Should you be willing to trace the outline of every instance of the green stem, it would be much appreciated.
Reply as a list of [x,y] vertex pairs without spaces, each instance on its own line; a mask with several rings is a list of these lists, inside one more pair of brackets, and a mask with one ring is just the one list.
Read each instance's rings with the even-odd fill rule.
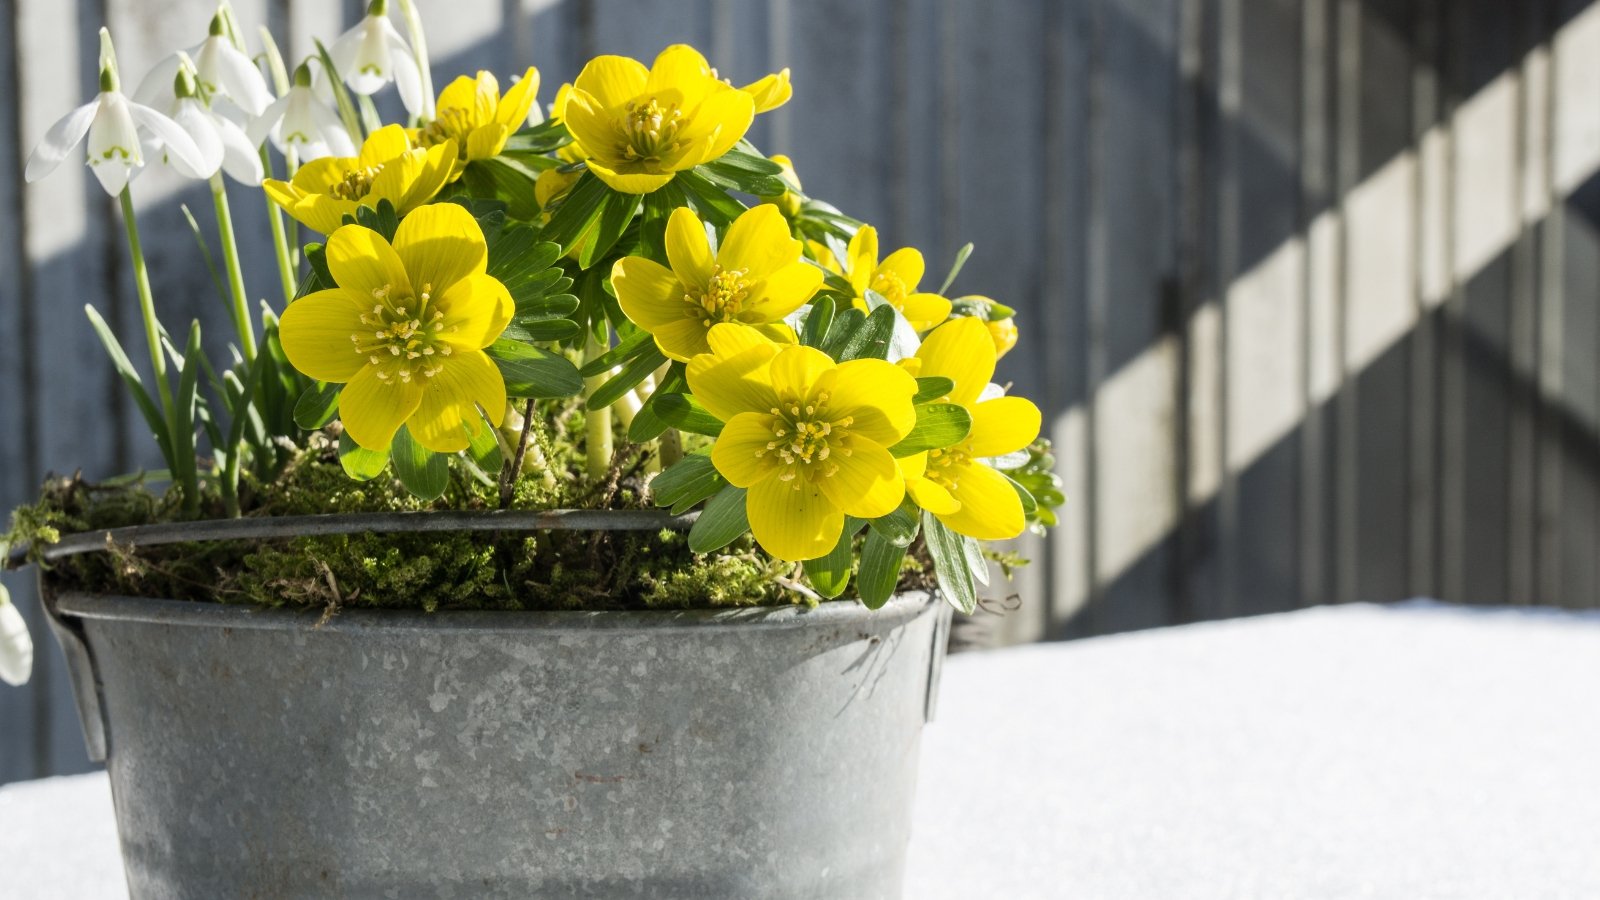
[[[586,468],[591,478],[599,480],[604,478],[611,464],[613,449],[611,421],[611,411],[607,408],[595,409],[590,407],[586,414]],[[585,360],[591,360],[606,352],[605,342],[598,340],[591,330],[587,336],[585,348]],[[591,396],[607,379],[608,373],[602,373],[585,380],[585,396]]]
[[246,363],[253,362],[257,352],[255,333],[249,310],[248,299],[239,260],[237,244],[224,182],[219,172],[211,177],[211,185],[225,267],[227,271],[232,302],[232,313],[240,343],[240,348]]
[[661,466],[664,470],[679,461],[684,457],[679,429],[673,428],[667,428],[659,437],[659,450]]
[[[269,199],[266,205],[285,306],[293,300],[296,289],[294,270],[290,255],[281,208]],[[260,150],[265,173],[270,177],[272,172],[270,155],[264,143]]]
[[161,330],[156,315],[130,191],[125,186],[120,195],[121,210],[123,215],[139,302],[153,368],[153,375],[157,385],[163,411],[170,419],[174,406],[174,399],[166,375],[166,360],[161,341]]

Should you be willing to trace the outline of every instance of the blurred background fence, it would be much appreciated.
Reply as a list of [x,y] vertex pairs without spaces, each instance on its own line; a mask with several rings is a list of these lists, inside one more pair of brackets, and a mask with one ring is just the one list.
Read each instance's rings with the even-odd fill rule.
[[[1023,343],[1002,362],[1002,375],[1041,403],[1070,501],[1056,533],[1019,543],[1034,563],[993,599],[1016,591],[1023,605],[994,621],[1005,641],[1069,637],[1336,602],[1429,595],[1462,602],[1600,606],[1600,442],[1600,8],[1572,0],[420,0],[439,82],[482,67],[506,76],[532,63],[543,72],[543,103],[595,52],[649,58],[668,42],[692,42],[737,83],[791,65],[796,97],[752,131],[762,150],[792,154],[808,191],[879,227],[887,246],[918,245],[939,273],[965,241],[977,244],[956,292],[987,294],[1020,309]],[[130,83],[159,56],[202,39],[211,10],[206,0],[0,0],[0,433],[0,508],[30,499],[45,471],[107,476],[153,463],[151,448],[80,312],[91,301],[130,338],[138,318],[115,208],[81,166],[24,187],[25,155],[54,120],[95,91],[95,28],[110,24]],[[25,690],[0,689],[0,782],[87,767],[58,655],[39,620],[28,573],[5,576],[40,639],[35,681]],[[210,228],[207,192],[150,173],[136,184],[154,283],[168,324],[199,316],[219,341],[228,322],[178,204]],[[266,24],[295,59],[360,17],[360,3],[321,0],[235,0],[245,25]],[[258,193],[231,186],[245,247],[267,247],[266,216]],[[261,251],[246,256],[252,294],[273,297],[271,260]]]

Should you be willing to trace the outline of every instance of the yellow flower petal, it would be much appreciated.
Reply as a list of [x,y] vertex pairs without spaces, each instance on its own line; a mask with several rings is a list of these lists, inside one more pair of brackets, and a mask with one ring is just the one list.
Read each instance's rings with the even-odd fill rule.
[[792,97],[792,86],[790,80],[790,69],[786,67],[777,73],[770,74],[753,83],[743,86],[740,90],[751,95],[754,101],[756,113],[764,113],[783,106]]
[[652,93],[660,93],[672,90],[682,91],[685,103],[691,104],[700,98],[705,89],[703,85],[714,80],[711,76],[711,67],[703,55],[687,44],[674,44],[663,49],[652,62],[644,91]]
[[351,338],[352,334],[372,330],[359,319],[370,308],[361,295],[341,288],[313,292],[296,300],[286,308],[279,321],[279,338],[289,362],[300,372],[318,380],[340,383],[348,381],[367,364],[367,358],[356,351]]
[[509,88],[499,99],[498,104],[493,116],[494,120],[514,132],[526,121],[536,97],[540,83],[540,74],[537,68],[529,66],[518,81]]
[[717,470],[733,485],[747,488],[775,474],[779,467],[777,456],[768,449],[768,444],[773,442],[778,419],[766,413],[746,412],[735,416],[727,422],[712,448],[711,458]]
[[358,155],[359,166],[368,168],[379,166],[409,151],[413,147],[404,129],[400,124],[391,124],[378,129],[370,134],[363,143]]
[[[684,287],[679,278],[673,271],[647,258],[631,256],[617,260],[612,269],[612,285],[621,308],[630,320],[646,330],[654,332],[658,327],[688,318],[688,305],[684,298]],[[696,327],[706,330],[695,321]]]
[[596,97],[581,89],[575,87],[569,94],[562,120],[575,141],[583,147],[588,155],[604,152],[610,154],[614,144],[621,142],[617,123],[608,107]]
[[929,479],[921,477],[910,477],[906,479],[906,491],[919,507],[933,513],[937,516],[947,516],[958,511],[962,505],[945,488]]
[[[419,164],[414,165],[410,157],[406,158],[405,169],[411,177],[406,181],[398,199],[389,194],[377,194],[391,197],[399,214],[403,216],[430,200],[444,187],[454,172],[458,157],[458,146],[454,138],[426,150]],[[374,194],[378,193],[375,179]],[[376,199],[370,204],[376,207]],[[380,172],[379,179],[384,177]]]
[[472,351],[487,347],[501,336],[514,313],[514,302],[503,284],[498,280],[485,274],[472,274],[458,280],[433,298],[434,308],[443,313],[441,341],[460,351]]
[[956,384],[948,400],[970,408],[993,377],[996,361],[994,345],[983,322],[971,317],[959,317],[939,326],[925,339],[916,355],[922,362],[921,377],[941,376],[949,378]]
[[849,279],[857,296],[863,296],[870,285],[877,263],[879,249],[878,238],[875,228],[871,226],[862,226],[850,240],[847,250],[847,263]]
[[877,272],[893,274],[901,280],[907,291],[914,291],[924,274],[925,264],[922,254],[914,248],[906,247],[892,252],[877,268]]
[[442,453],[451,453],[466,449],[472,435],[476,435],[486,424],[479,407],[493,415],[503,412],[508,402],[503,377],[489,357],[479,350],[454,354],[444,362],[440,371],[424,381],[419,405],[406,422],[411,434],[427,449]]
[[751,287],[751,295],[743,304],[740,320],[755,323],[775,322],[782,319],[808,302],[821,285],[824,277],[821,269],[806,262],[796,262],[779,269]]
[[480,70],[475,78],[464,75],[458,76],[440,92],[436,106],[440,112],[452,109],[465,111],[471,116],[474,124],[481,124],[490,118],[498,100],[498,85],[492,73]]
[[831,475],[821,477],[818,483],[830,501],[848,515],[869,519],[887,515],[899,506],[905,495],[905,481],[892,455],[880,445],[870,440],[852,438],[849,443],[851,453],[847,456],[841,453],[830,455],[828,462],[837,466]]
[[487,247],[481,227],[466,209],[454,203],[438,203],[420,207],[402,220],[395,234],[394,251],[417,290],[439,294],[464,277],[486,272]]
[[682,162],[675,168],[687,168],[719,158],[733,148],[747,133],[753,121],[755,111],[753,98],[743,92],[723,86],[710,92],[696,109],[692,120],[681,133],[680,137],[707,141],[699,158]]
[[803,245],[791,237],[787,221],[773,205],[762,204],[751,208],[743,213],[730,225],[717,253],[716,261],[725,271],[738,269],[746,271],[745,279],[750,282],[760,281],[801,259]]
[[823,493],[820,487],[799,478],[786,482],[775,477],[763,480],[750,488],[747,498],[747,513],[754,537],[765,551],[778,559],[794,561],[816,558],[828,554],[837,543],[844,526],[844,514]]
[[353,215],[358,206],[355,202],[341,199],[325,194],[317,194],[302,197],[285,210],[297,220],[316,231],[326,234],[331,234],[343,225],[345,216]]
[[379,233],[358,225],[347,225],[334,230],[326,245],[325,257],[331,275],[337,285],[365,298],[376,291],[387,291],[397,294],[409,294],[412,289],[405,264],[393,247]]
[[703,223],[693,211],[686,207],[679,207],[671,213],[665,232],[665,249],[673,270],[682,284],[703,287],[710,280],[715,262]]
[[912,400],[917,390],[915,379],[901,367],[877,359],[864,359],[843,362],[818,380],[817,391],[830,395],[826,408],[830,419],[837,421],[846,417],[853,419],[849,431],[888,447],[897,443],[909,433],[915,424],[916,415]]
[[512,132],[511,128],[499,123],[491,123],[474,128],[468,135],[466,150],[468,159],[473,160],[491,159],[499,155],[503,149],[506,141]]
[[566,112],[569,117],[573,111],[571,102],[578,98],[580,92],[590,94],[599,108],[620,107],[645,91],[650,72],[639,62],[630,58],[613,55],[601,55],[588,62],[573,83],[573,89]]
[[[713,352],[724,357],[730,357],[753,348],[761,348],[767,351],[769,358],[782,349],[764,330],[753,328],[737,323],[724,323],[713,326],[708,333],[708,342]],[[791,339],[783,342],[793,344],[795,340]]]
[[422,387],[415,382],[385,382],[376,377],[376,367],[361,368],[340,394],[339,415],[346,432],[361,448],[377,451],[387,451],[397,429],[414,413],[421,401]]
[[777,395],[785,405],[794,404],[804,405],[811,400],[821,375],[833,369],[835,362],[823,352],[814,348],[802,346],[793,346],[781,350],[772,360],[770,365],[772,385]]
[[355,160],[349,158],[324,157],[302,164],[293,177],[293,185],[302,193],[326,193],[335,185],[344,180],[346,173],[354,167]]
[[622,173],[611,169],[591,158],[588,162],[588,168],[603,182],[614,190],[621,193],[636,194],[648,194],[664,186],[671,181],[674,176],[672,172],[660,173]]
[[1038,436],[1041,425],[1041,413],[1037,406],[1026,398],[1007,396],[980,402],[971,408],[972,426],[968,442],[970,447],[969,452],[978,457],[999,456],[1025,448]]
[[655,326],[650,329],[657,346],[662,354],[675,361],[686,362],[698,355],[710,352],[711,348],[707,338],[708,331],[703,320],[684,317]]
[[[690,360],[687,367],[687,378],[692,393],[711,413],[724,422],[743,412],[767,413],[779,404],[772,385],[769,363],[776,351],[774,344],[754,345],[730,357],[717,353],[698,354]],[[719,325],[711,330],[715,332],[726,327]]]
[[1026,521],[1021,499],[1006,478],[987,465],[973,461],[952,466],[950,471],[956,482],[951,494],[960,504],[958,511],[940,516],[941,521],[957,532],[979,540],[1003,540],[1018,536],[1025,529]]
[[931,293],[915,293],[906,297],[900,311],[914,329],[920,332],[928,330],[948,320],[952,307],[951,301],[939,295]]

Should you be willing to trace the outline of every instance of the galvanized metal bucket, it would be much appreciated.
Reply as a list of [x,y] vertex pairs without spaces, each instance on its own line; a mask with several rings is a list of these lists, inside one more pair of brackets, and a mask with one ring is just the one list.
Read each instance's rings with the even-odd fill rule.
[[134,898],[404,897],[898,898],[922,725],[931,713],[948,622],[947,608],[925,594],[902,595],[874,613],[851,601],[796,608],[680,612],[343,612],[320,626],[315,613],[64,593],[47,601],[71,667],[90,751],[108,763],[129,887]]

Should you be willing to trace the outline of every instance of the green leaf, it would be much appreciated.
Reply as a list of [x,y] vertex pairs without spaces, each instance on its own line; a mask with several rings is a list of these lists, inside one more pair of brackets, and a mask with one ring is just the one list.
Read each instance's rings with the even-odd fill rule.
[[942,376],[917,377],[918,390],[913,399],[913,404],[925,404],[948,396],[954,389],[953,380]]
[[658,506],[670,507],[674,515],[680,514],[702,501],[716,494],[726,486],[727,482],[716,470],[708,453],[696,453],[685,456],[681,460],[663,471],[650,482],[650,488]]
[[683,392],[687,387],[685,363],[673,362],[669,368],[666,376],[657,386],[656,390],[646,399],[629,429],[629,440],[639,444],[657,438],[669,427],[668,423],[656,413],[655,407],[660,398],[676,393]]
[[497,472],[503,467],[504,458],[496,432],[495,423],[484,421],[476,434],[469,434],[469,448],[465,451],[471,460],[488,474]]
[[935,293],[942,295],[946,292],[957,277],[974,248],[973,244],[969,242],[958,250],[951,268],[940,287]]
[[734,150],[715,160],[702,164],[695,169],[695,173],[717,186],[738,191],[758,197],[773,197],[783,194],[788,187],[780,176],[782,168],[764,157]]
[[340,437],[339,454],[341,466],[348,476],[359,481],[366,481],[376,477],[384,472],[390,461],[388,452],[369,450],[361,447],[355,443],[348,433],[342,433]]
[[520,322],[514,321],[501,335],[508,339],[524,342],[553,342],[565,340],[577,336],[581,330],[579,324],[569,319],[557,318],[528,319]]
[[848,585],[851,573],[850,567],[855,529],[846,526],[842,531],[833,549],[822,557],[803,561],[802,565],[810,582],[820,595],[828,599],[833,599],[841,595]]
[[357,206],[353,218],[349,213],[344,217],[347,222],[352,220],[357,224],[375,231],[392,243],[399,224],[399,218],[393,205],[388,199],[380,199],[375,207]]
[[963,557],[972,577],[977,583],[987,586],[990,582],[988,563],[976,539],[963,535],[955,534],[963,552]]
[[[236,385],[237,395],[230,409],[231,421],[223,450],[230,456],[237,454],[242,443],[246,426],[256,412],[250,401],[262,379],[263,374],[270,365],[270,357],[260,353],[247,369],[245,378],[241,383],[236,380],[228,382],[231,388]],[[225,372],[225,378],[233,375]]]
[[503,152],[545,154],[573,142],[570,134],[562,122],[548,120],[539,124],[522,129],[508,138]]
[[671,393],[660,396],[654,403],[653,411],[669,424],[681,431],[715,437],[721,434],[725,424],[710,412],[692,395],[684,393]]
[[750,530],[746,512],[746,489],[730,486],[724,488],[710,499],[689,532],[688,541],[691,550],[696,553],[707,553],[723,548]]
[[582,391],[583,381],[576,367],[565,357],[513,340],[503,338],[498,340],[485,351],[496,364],[505,380],[508,397],[555,399],[573,396]]
[[1023,505],[1025,517],[1031,519],[1037,516],[1038,504],[1032,492],[1022,484],[1002,471],[1001,476],[1005,478],[1017,494]]
[[870,609],[880,609],[893,594],[898,584],[901,565],[906,553],[906,546],[891,540],[876,528],[871,528],[865,537],[856,581],[857,591],[865,605]]
[[294,420],[299,427],[308,431],[315,431],[327,425],[335,416],[343,385],[323,382],[314,383],[302,393],[295,405],[293,412]]
[[518,314],[525,314],[522,305],[552,291],[554,285],[565,273],[556,264],[562,253],[558,244],[542,239],[538,231],[531,226],[515,225],[503,228],[488,239],[488,255],[486,273],[503,283],[518,306]]
[[448,458],[427,449],[417,442],[406,426],[401,426],[391,444],[390,453],[396,477],[409,492],[420,499],[430,501],[439,498],[448,487],[449,479]]
[[713,184],[695,171],[678,172],[673,181],[683,189],[690,204],[702,219],[720,228],[728,225],[747,209],[742,203],[727,194],[725,190]]
[[921,452],[948,447],[966,438],[970,432],[972,423],[970,411],[958,404],[944,403],[922,404],[916,407],[917,419],[913,428],[904,439],[889,449],[897,457],[907,457]]
[[543,230],[542,237],[560,245],[565,254],[576,249],[579,265],[587,269],[604,256],[618,240],[641,205],[640,195],[624,194],[612,190],[591,173],[585,173],[566,196]]
[[949,530],[930,513],[923,512],[923,531],[928,549],[934,563],[936,576],[943,598],[961,612],[971,615],[977,608],[976,589],[966,559],[960,536]]
[[510,215],[518,219],[529,220],[537,218],[540,211],[535,204],[534,183],[539,175],[536,170],[510,157],[500,156],[495,158],[476,160],[469,163],[464,174],[474,194],[494,196],[505,201]]
[[889,541],[903,547],[909,546],[918,533],[919,525],[916,506],[909,502],[905,502],[898,508],[889,514],[870,521],[871,528],[880,533]]
[[309,271],[299,284],[295,296],[296,300],[316,291],[334,288],[336,285],[327,266],[325,244],[309,243],[303,247],[303,254],[308,265]]
[[801,345],[816,348],[821,347],[835,316],[836,304],[831,296],[823,295],[814,300],[804,320],[799,336]]
[[650,374],[666,362],[666,358],[652,342],[646,349],[633,359],[614,377],[603,384],[590,395],[586,402],[587,409],[602,409],[617,401],[625,393],[636,387]]
[[118,374],[134,399],[160,449],[169,469],[174,468],[173,452],[168,424],[158,407],[144,388],[140,377],[115,336],[99,313],[91,306],[85,305],[85,311],[95,332],[100,339]]
[[863,317],[859,310],[852,309],[840,313],[836,318],[821,349],[840,362],[863,358],[887,359],[889,343],[893,335],[896,311],[890,306],[882,306]]
[[[197,468],[195,434],[199,378],[201,370],[201,326],[197,320],[192,322],[180,369],[178,390],[174,398],[170,428],[173,438],[173,473],[178,484],[188,486],[196,484]],[[192,501],[198,502],[197,496]]]
[[619,365],[626,363],[646,351],[653,341],[652,335],[648,332],[640,330],[623,337],[618,344],[599,356],[589,360],[580,368],[580,374],[586,378],[597,376]]

